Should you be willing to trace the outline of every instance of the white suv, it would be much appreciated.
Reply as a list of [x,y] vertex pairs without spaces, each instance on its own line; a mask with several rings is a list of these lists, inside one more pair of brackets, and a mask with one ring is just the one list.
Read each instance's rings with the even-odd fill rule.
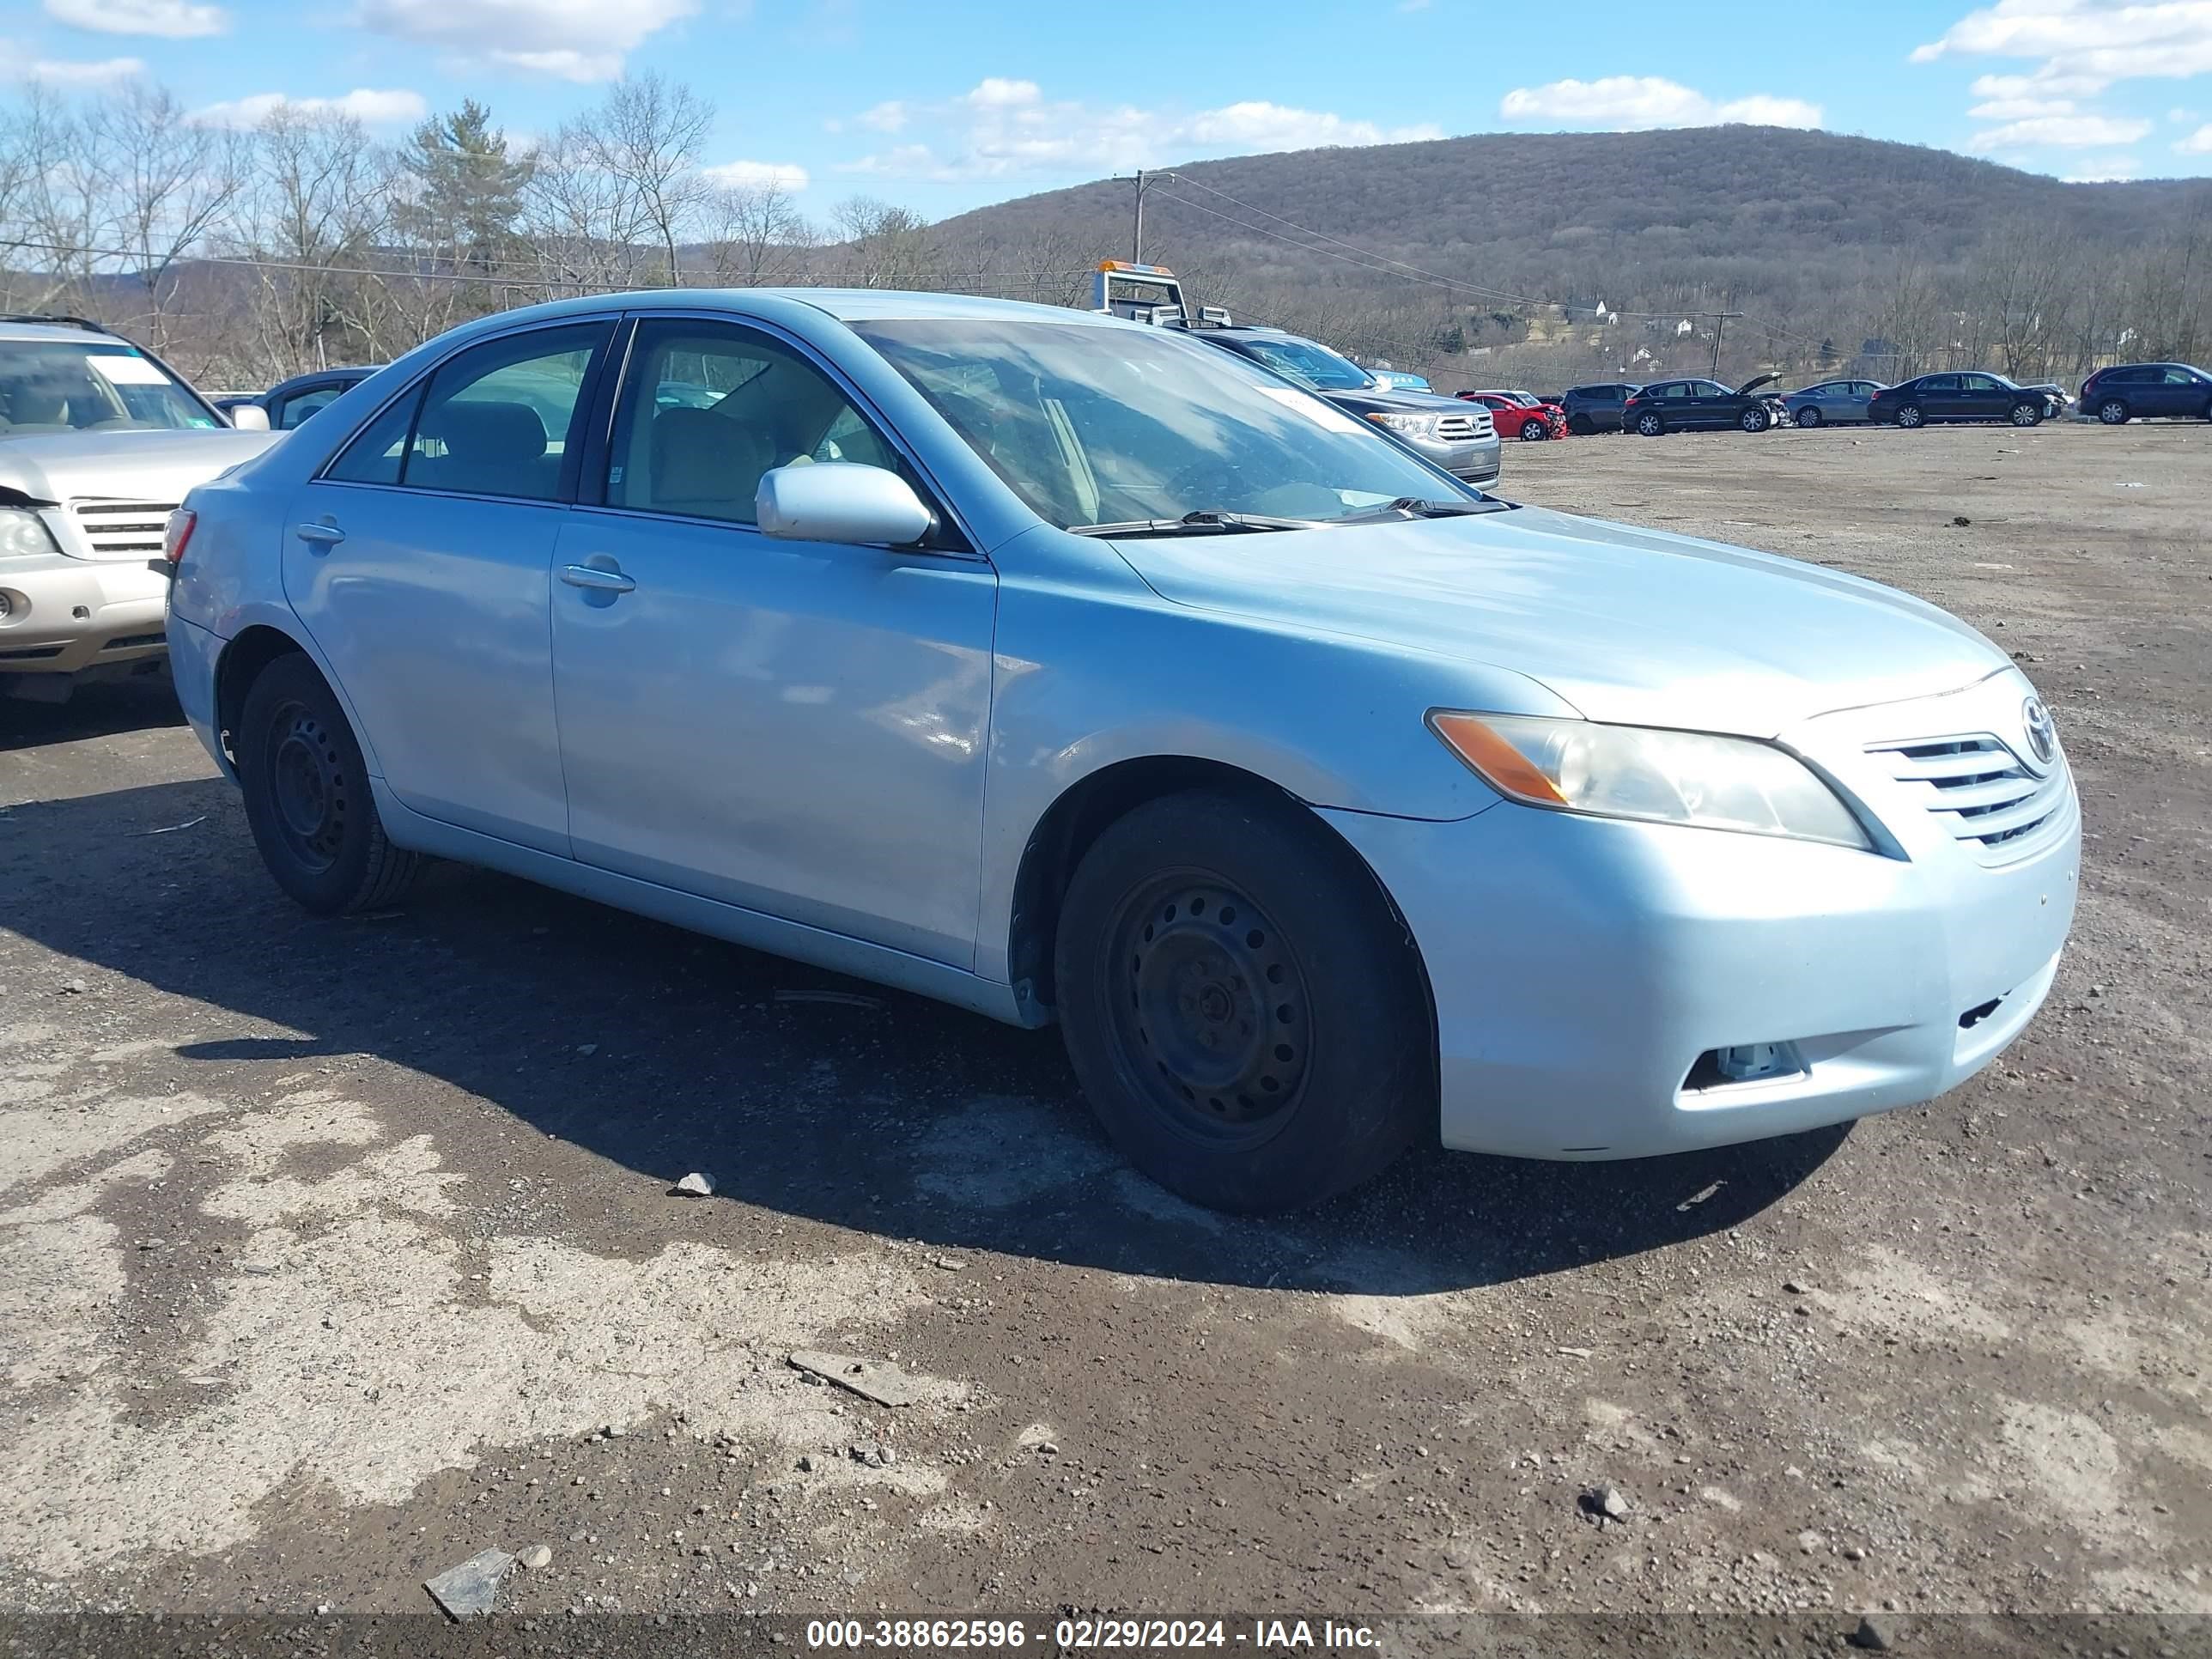
[[185,492],[276,441],[258,409],[237,428],[156,356],[98,325],[71,319],[0,317],[0,693],[59,702],[82,680],[146,672],[167,654],[164,631],[167,576],[161,550],[167,517]]

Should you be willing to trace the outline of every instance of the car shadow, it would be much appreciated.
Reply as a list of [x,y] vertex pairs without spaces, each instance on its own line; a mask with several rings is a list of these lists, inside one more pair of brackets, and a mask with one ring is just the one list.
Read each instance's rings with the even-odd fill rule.
[[166,672],[105,684],[96,683],[76,687],[67,701],[58,704],[35,702],[12,695],[0,695],[0,753],[15,752],[45,745],[112,735],[124,732],[182,726],[185,721]]
[[[1843,1143],[1843,1128],[1716,1152],[1620,1164],[1546,1164],[1420,1151],[1363,1191],[1296,1217],[1242,1220],[1196,1209],[1127,1170],[1083,1103],[1054,1032],[1026,1032],[483,872],[434,866],[401,908],[337,921],[310,918],[279,894],[261,867],[233,788],[212,778],[21,805],[0,819],[0,878],[11,897],[4,924],[41,946],[220,1011],[176,1050],[182,1085],[238,1096],[237,1066],[365,1054],[451,1084],[659,1184],[709,1171],[722,1198],[946,1249],[1010,1252],[1128,1274],[1395,1296],[1472,1288],[1648,1251],[1735,1226],[1795,1188]],[[220,1035],[225,1012],[246,1030]]]

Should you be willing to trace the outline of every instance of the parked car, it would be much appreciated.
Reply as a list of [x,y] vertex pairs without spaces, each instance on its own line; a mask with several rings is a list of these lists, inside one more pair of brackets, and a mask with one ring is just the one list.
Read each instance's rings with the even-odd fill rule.
[[[2047,711],[2007,653],[1934,606],[1869,581],[1778,556],[1500,502],[1238,356],[1111,316],[945,295],[729,289],[583,297],[481,319],[423,345],[264,454],[192,492],[172,521],[172,648],[179,697],[282,890],[322,915],[389,906],[426,854],[475,863],[1030,1026],[1060,1024],[1079,1082],[1114,1139],[1144,1171],[1196,1202],[1253,1211],[1308,1203],[1357,1184],[1413,1143],[1549,1158],[1627,1158],[1787,1133],[1929,1099],[1977,1072],[2017,1036],[2051,988],[2075,901],[2080,811]],[[515,374],[574,388],[556,428],[499,388]],[[668,379],[732,387],[707,409],[658,406]]]
[[2180,362],[2118,365],[2094,372],[2081,387],[2080,408],[2108,426],[2124,424],[2131,419],[2160,416],[2212,420],[2212,374]]
[[168,572],[161,561],[163,523],[186,489],[273,442],[267,431],[234,431],[207,401],[152,353],[95,324],[74,319],[0,318],[0,694],[60,702],[83,682],[158,671],[167,650],[162,623]]
[[1430,392],[1434,389],[1427,378],[1415,374],[1384,368],[1371,368],[1368,372],[1377,384],[1389,390]]
[[1192,321],[1173,325],[1179,331],[1246,358],[1320,395],[1342,411],[1381,426],[1462,480],[1480,485],[1495,483],[1500,474],[1502,447],[1489,410],[1431,393],[1393,391],[1381,385],[1368,371],[1325,346],[1274,328]]
[[1537,441],[1566,435],[1566,416],[1557,404],[1545,404],[1527,392],[1465,390],[1456,394],[1459,398],[1480,404],[1490,410],[1492,422],[1502,440]]
[[2027,387],[1994,373],[1977,371],[1925,374],[1877,391],[1869,401],[1870,419],[1910,428],[1940,422],[1997,421],[2029,428],[2064,411],[2069,399],[2061,387],[2046,383]]
[[1869,406],[1873,395],[1882,387],[1881,382],[1866,380],[1844,379],[1825,381],[1788,394],[1781,401],[1793,422],[1802,428],[1815,428],[1829,424],[1865,422],[1872,419]]
[[1623,414],[1627,399],[1641,388],[1633,383],[1604,383],[1569,388],[1560,398],[1568,432],[1575,435],[1589,435],[1600,432],[1624,430]]
[[1671,380],[1644,386],[1626,401],[1623,417],[1628,428],[1644,437],[1657,437],[1674,431],[1734,428],[1753,434],[1765,432],[1784,416],[1783,399],[1761,389],[1779,380],[1772,374],[1756,377],[1738,390],[1706,378]]
[[216,402],[232,408],[248,406],[259,408],[268,416],[270,427],[280,430],[291,430],[346,390],[379,371],[375,366],[348,366],[309,371],[286,380],[264,392],[245,398],[220,399]]

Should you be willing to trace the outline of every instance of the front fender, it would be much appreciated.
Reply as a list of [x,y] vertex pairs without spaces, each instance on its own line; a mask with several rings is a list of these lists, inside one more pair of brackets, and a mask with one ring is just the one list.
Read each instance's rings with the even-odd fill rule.
[[1313,806],[1433,821],[1468,818],[1501,799],[1443,747],[1424,724],[1431,708],[1461,707],[1572,717],[1577,711],[1540,684],[1497,667],[1176,605],[1136,586],[1115,595],[1011,578],[1001,584],[981,877],[978,972],[1002,978],[1021,862],[1034,830],[1056,801],[1090,776],[1123,762],[1161,757],[1207,761],[1261,777]]

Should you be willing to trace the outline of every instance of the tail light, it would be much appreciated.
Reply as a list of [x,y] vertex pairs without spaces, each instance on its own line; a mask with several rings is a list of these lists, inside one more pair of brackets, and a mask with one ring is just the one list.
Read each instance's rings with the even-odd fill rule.
[[163,557],[173,567],[180,562],[196,527],[198,514],[191,509],[180,507],[169,513],[166,522],[163,543]]

